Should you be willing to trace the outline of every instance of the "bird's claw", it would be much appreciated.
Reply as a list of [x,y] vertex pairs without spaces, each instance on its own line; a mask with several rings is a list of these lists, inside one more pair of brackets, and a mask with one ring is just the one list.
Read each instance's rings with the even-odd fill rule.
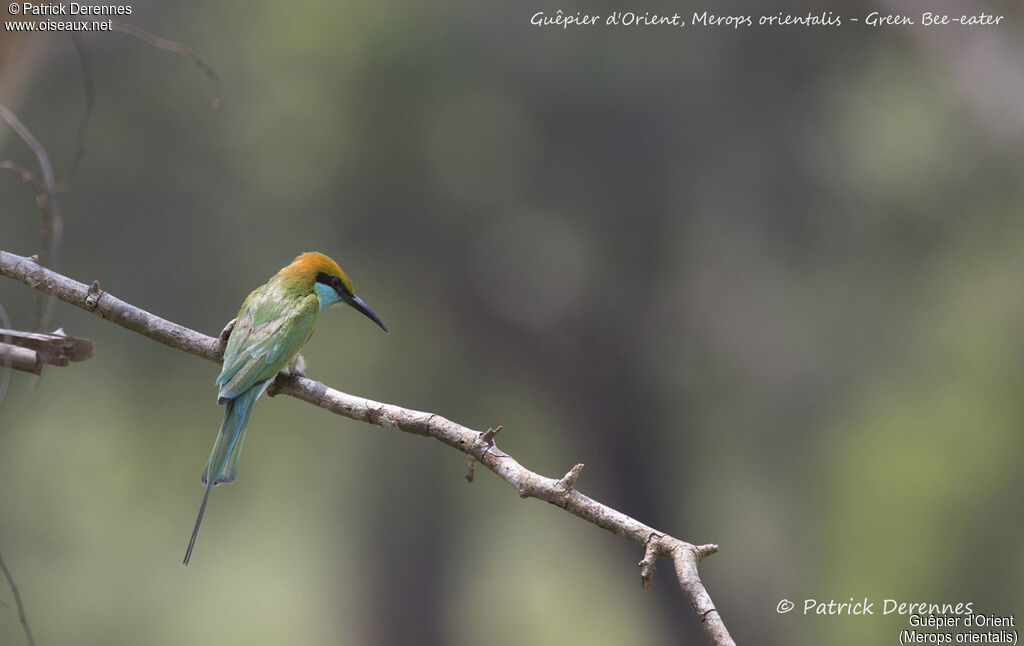
[[218,337],[218,341],[221,345],[225,345],[237,321],[237,318],[230,321],[223,329]]
[[294,358],[289,363],[282,372],[289,375],[294,375],[302,377],[306,377],[305,368],[306,370],[306,362],[304,358],[301,354],[296,354]]

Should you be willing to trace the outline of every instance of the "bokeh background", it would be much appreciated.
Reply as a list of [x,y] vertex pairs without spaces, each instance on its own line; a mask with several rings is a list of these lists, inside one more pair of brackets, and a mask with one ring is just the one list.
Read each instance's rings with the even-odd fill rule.
[[[703,580],[739,644],[895,644],[906,617],[819,618],[776,614],[779,599],[968,602],[989,615],[1019,612],[1024,604],[1024,211],[1024,16],[1018,3],[714,3],[717,13],[921,11],[1001,13],[999,28],[872,28],[847,22],[840,29],[538,28],[528,22],[536,11],[692,13],[696,5],[591,3],[583,6],[505,2],[223,2],[135,2],[127,22],[189,46],[215,69],[223,84],[224,108],[211,110],[212,84],[192,62],[119,33],[85,34],[96,92],[80,167],[68,178],[85,101],[81,63],[67,34],[0,35],[0,96],[44,142],[65,185],[61,271],[183,325],[216,335],[249,292],[303,250],[334,255],[393,332],[387,336],[352,311],[327,311],[305,352],[311,376],[348,392],[441,414],[478,429],[504,424],[498,443],[532,469],[555,477],[584,461],[580,490],[680,538],[722,546],[701,568]],[[665,563],[645,596],[639,587],[639,548],[542,503],[524,501],[485,470],[468,485],[462,456],[434,442],[342,419],[289,398],[263,399],[256,409],[237,483],[214,493],[190,567],[180,562],[203,490],[198,479],[223,413],[214,401],[217,367],[58,303],[53,325],[96,341],[96,358],[35,377],[17,374],[0,412],[0,551],[18,582],[38,644],[703,644],[698,624]],[[42,250],[34,193],[10,173],[0,175],[0,248],[25,256]],[[33,327],[36,293],[4,278],[0,298],[18,329]],[[35,169],[29,150],[3,127],[0,156]],[[23,643],[16,612],[0,605],[0,644]]]

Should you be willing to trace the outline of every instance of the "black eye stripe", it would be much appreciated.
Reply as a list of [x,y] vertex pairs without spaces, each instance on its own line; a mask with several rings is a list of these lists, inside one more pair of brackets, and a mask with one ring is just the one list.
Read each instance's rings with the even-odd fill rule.
[[316,277],[316,282],[322,283],[330,286],[336,290],[343,293],[348,294],[349,290],[344,285],[340,277],[327,274],[324,272],[319,272]]

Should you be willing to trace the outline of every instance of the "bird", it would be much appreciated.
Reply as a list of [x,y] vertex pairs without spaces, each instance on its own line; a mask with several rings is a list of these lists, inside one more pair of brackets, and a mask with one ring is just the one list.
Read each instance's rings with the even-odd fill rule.
[[183,562],[188,566],[212,487],[234,481],[249,419],[254,403],[264,392],[278,373],[285,370],[301,371],[300,348],[312,337],[320,310],[339,303],[349,305],[370,319],[387,333],[387,328],[374,311],[356,295],[351,281],[334,260],[321,252],[307,252],[301,254],[262,285],[250,293],[243,303],[227,339],[221,371],[215,382],[219,387],[217,403],[225,405],[224,418],[211,453],[201,477],[201,482],[206,488]]

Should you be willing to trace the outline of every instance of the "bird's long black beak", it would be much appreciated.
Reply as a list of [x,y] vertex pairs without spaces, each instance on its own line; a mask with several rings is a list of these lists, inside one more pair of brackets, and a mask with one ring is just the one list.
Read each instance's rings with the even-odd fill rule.
[[345,302],[372,320],[386,332],[388,331],[385,325],[372,309],[361,299],[354,294],[344,300]]

